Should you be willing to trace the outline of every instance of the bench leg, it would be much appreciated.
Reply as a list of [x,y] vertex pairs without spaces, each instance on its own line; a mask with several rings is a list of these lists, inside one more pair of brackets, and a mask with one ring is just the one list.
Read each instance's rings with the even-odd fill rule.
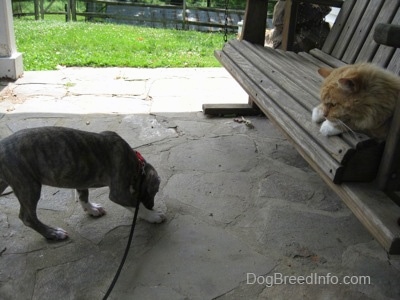
[[250,97],[249,98],[248,104],[203,104],[203,113],[207,115],[223,116],[227,115],[248,116],[260,115],[262,112]]

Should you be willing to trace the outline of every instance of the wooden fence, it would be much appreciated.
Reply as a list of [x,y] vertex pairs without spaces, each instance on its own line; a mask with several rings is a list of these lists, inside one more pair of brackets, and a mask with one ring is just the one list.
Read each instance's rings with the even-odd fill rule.
[[88,19],[101,18],[111,22],[146,26],[151,27],[173,28],[180,29],[190,29],[208,31],[222,30],[225,26],[225,19],[227,16],[227,22],[226,26],[228,30],[232,31],[237,29],[237,23],[243,18],[244,10],[237,10],[229,9],[226,13],[224,9],[200,7],[188,7],[183,0],[183,6],[167,5],[156,5],[140,4],[133,2],[128,2],[104,0],[84,0],[87,4],[87,8],[85,12],[76,12],[75,16],[83,16]]
[[[197,30],[206,31],[221,31],[225,29],[232,32],[237,30],[237,22],[243,19],[244,10],[230,9],[226,10],[222,8],[194,7],[187,6],[185,0],[183,0],[183,6],[171,5],[153,5],[121,0],[64,0],[64,11],[55,11],[51,9],[54,0],[47,1],[43,0],[29,0],[34,6],[34,12],[28,13],[21,11],[14,11],[14,15],[22,16],[25,15],[34,15],[36,19],[44,19],[45,14],[60,14],[65,15],[67,21],[76,21],[79,16],[89,21],[100,21],[129,24],[141,26]],[[13,0],[14,5],[17,3],[27,2],[27,0]]]

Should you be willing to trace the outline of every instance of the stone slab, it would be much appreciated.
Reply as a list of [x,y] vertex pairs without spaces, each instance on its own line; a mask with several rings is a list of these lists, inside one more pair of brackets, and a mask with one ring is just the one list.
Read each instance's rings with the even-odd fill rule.
[[[196,111],[200,100],[215,101],[237,99],[233,81],[223,69],[191,69],[68,68],[49,72],[26,72],[23,77],[0,91],[0,138],[24,128],[56,125],[97,132],[107,130],[116,131],[133,147],[139,150],[158,171],[161,178],[161,187],[156,199],[156,209],[166,212],[167,222],[155,226],[139,220],[126,264],[109,299],[299,299],[399,299],[400,259],[385,252],[343,204],[308,166],[269,121],[262,117],[251,117],[252,129],[230,118],[209,118]],[[108,188],[90,190],[91,200],[105,206],[107,213],[103,218],[91,218],[84,213],[71,190],[44,187],[37,212],[44,222],[66,229],[70,234],[69,240],[59,243],[47,241],[20,222],[18,201],[12,193],[0,197],[0,299],[101,299],[108,288],[120,262],[128,238],[132,216],[130,212],[108,200]],[[342,280],[344,276],[364,276],[372,281],[368,284],[273,284],[270,288],[264,283],[247,283],[248,272],[262,277],[278,275],[287,276],[330,275]],[[114,81],[121,85],[121,93],[103,85]],[[135,86],[145,94],[137,96],[129,90]],[[154,113],[160,100],[166,108]],[[91,89],[86,95],[83,86]],[[70,93],[72,87],[77,94]]]

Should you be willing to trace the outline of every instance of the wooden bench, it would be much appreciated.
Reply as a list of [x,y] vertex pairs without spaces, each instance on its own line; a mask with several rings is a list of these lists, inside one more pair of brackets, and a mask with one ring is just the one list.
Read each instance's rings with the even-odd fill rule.
[[[261,111],[278,126],[297,150],[325,181],[342,199],[362,223],[390,254],[400,254],[400,208],[396,191],[400,189],[400,109],[399,104],[391,126],[391,130],[386,143],[380,143],[362,134],[344,134],[340,136],[326,137],[320,134],[318,124],[311,122],[311,111],[319,102],[319,92],[322,79],[316,70],[321,67],[337,67],[358,62],[369,61],[384,67],[396,74],[400,74],[400,49],[395,48],[396,42],[386,43],[392,46],[378,44],[374,39],[374,31],[379,23],[399,25],[400,21],[400,0],[357,0],[336,1],[322,0],[300,1],[320,4],[341,5],[341,10],[322,48],[312,50],[308,53],[297,53],[264,47],[267,1],[263,0],[248,0],[242,34],[240,40],[230,40],[221,50],[214,52],[217,58],[249,95],[249,104],[243,107],[203,105],[205,114],[244,113]],[[294,26],[296,18],[296,10],[299,0],[286,0],[283,45],[289,50],[294,37]],[[393,35],[392,28],[383,26],[376,35],[383,40],[388,40],[388,35]]]

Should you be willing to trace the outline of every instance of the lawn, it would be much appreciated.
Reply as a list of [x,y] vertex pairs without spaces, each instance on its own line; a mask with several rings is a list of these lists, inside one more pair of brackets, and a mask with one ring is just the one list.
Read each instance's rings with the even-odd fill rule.
[[[221,66],[212,53],[216,49],[221,49],[223,45],[223,33],[207,33],[191,31],[149,28],[102,23],[76,22],[65,22],[57,20],[48,20],[38,21],[15,18],[14,22],[16,41],[18,51],[23,53],[24,70],[54,70],[59,66],[124,67],[144,67],[148,68],[165,67],[214,67]],[[228,38],[234,38],[233,34]]]

